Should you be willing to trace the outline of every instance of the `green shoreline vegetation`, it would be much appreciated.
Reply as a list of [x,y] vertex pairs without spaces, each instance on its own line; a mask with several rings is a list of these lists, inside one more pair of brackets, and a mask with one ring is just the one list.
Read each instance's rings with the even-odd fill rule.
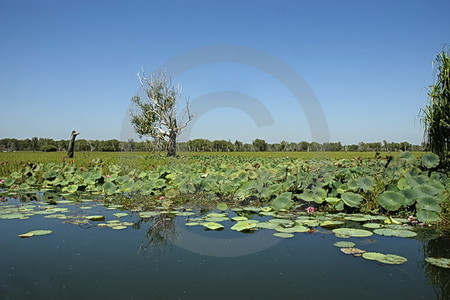
[[17,152],[13,153],[0,153],[0,195],[24,197],[41,192],[44,201],[54,201],[55,196],[73,199],[88,195],[125,203],[129,208],[146,203],[153,205],[172,206],[189,203],[206,207],[210,207],[222,202],[237,206],[269,207],[275,211],[300,210],[311,207],[318,211],[334,213],[343,212],[373,214],[407,218],[412,215],[418,222],[427,224],[438,223],[442,229],[448,228],[450,209],[450,190],[449,179],[446,173],[438,170],[439,158],[436,154],[403,152],[394,154],[382,153],[364,152],[274,152],[180,153],[179,158],[169,158],[162,154],[120,152],[116,153],[102,153],[90,152],[76,153],[76,159],[66,159],[63,153]]

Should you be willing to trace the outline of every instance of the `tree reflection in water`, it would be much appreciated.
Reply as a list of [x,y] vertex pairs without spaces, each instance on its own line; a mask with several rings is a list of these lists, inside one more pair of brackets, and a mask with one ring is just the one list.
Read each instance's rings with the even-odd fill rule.
[[142,225],[149,223],[151,224],[147,231],[145,236],[140,245],[139,249],[139,253],[143,252],[150,248],[150,249],[158,252],[163,253],[170,249],[173,243],[178,237],[177,226],[175,220],[175,216],[168,214],[161,214],[156,216],[148,218],[142,218],[132,226],[136,229],[140,229]]
[[[437,299],[445,300],[450,299],[450,269],[443,268],[435,266],[425,262],[424,265],[424,270],[427,277],[429,283],[435,287],[437,295]],[[446,258],[450,258],[450,235],[446,235],[444,236],[440,236],[437,238],[424,242],[423,251],[425,257],[433,257],[437,258],[441,257]]]

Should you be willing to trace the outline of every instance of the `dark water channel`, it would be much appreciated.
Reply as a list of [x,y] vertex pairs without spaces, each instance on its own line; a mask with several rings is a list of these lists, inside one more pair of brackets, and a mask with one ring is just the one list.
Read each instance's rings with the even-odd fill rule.
[[[185,226],[186,217],[150,219],[141,219],[136,212],[119,220],[135,223],[122,230],[64,223],[64,220],[44,218],[41,214],[25,220],[0,220],[0,299],[410,299],[449,299],[449,270],[428,265],[424,260],[425,255],[440,255],[449,257],[449,240],[442,237],[427,241],[408,238],[385,237],[375,235],[368,238],[350,238],[345,240],[355,242],[359,248],[369,251],[398,254],[409,260],[401,265],[388,265],[341,253],[333,244],[339,240],[331,231],[319,228],[312,233],[296,233],[294,238],[284,239],[272,236],[273,231],[262,229],[252,234],[231,231],[232,221],[224,221],[225,229],[221,231],[205,231],[202,226],[190,227]],[[107,219],[117,219],[111,214],[119,212],[98,205],[83,214],[103,214]],[[17,235],[36,229],[49,229],[53,231],[50,235],[21,238]],[[75,214],[84,210],[77,208]],[[16,204],[11,200],[5,204]]]

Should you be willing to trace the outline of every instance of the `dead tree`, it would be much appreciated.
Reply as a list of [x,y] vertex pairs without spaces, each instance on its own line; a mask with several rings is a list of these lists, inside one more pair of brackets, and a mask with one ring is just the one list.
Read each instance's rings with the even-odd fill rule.
[[79,133],[74,130],[71,133],[71,138],[68,149],[68,158],[73,158],[74,154],[75,140],[77,135],[81,134]]

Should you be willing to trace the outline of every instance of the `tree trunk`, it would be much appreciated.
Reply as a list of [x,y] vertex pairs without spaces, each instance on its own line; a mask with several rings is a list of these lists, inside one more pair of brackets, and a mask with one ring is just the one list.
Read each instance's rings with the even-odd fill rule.
[[176,157],[176,141],[177,135],[176,131],[170,131],[169,136],[169,138],[167,148],[168,151],[167,156],[170,157]]
[[77,133],[74,129],[71,134],[71,138],[68,149],[68,158],[73,158],[74,154],[75,139],[76,137],[79,133]]

